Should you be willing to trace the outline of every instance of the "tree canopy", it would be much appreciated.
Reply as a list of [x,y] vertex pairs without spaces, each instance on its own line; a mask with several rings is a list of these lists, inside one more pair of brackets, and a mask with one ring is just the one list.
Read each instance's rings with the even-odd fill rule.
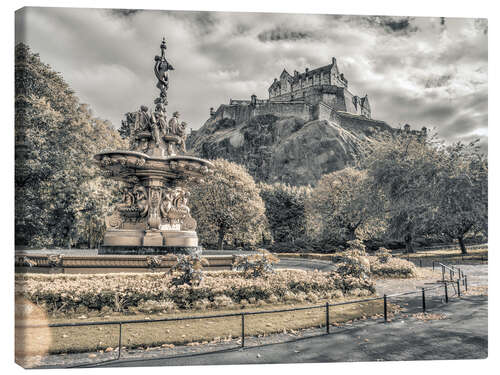
[[381,192],[373,192],[373,184],[366,171],[349,168],[327,174],[322,177],[313,191],[306,208],[309,232],[310,238],[316,238],[328,244],[343,244],[356,239],[368,239],[378,235],[385,229],[385,214]]
[[433,200],[434,206],[432,212],[432,218],[429,229],[431,233],[442,233],[451,239],[458,240],[462,253],[467,253],[464,238],[467,233],[474,232],[480,232],[487,233],[488,225],[488,164],[487,159],[476,146],[475,142],[466,145],[459,142],[446,148],[441,162],[441,176],[434,190]]
[[60,75],[49,66],[41,61],[39,55],[31,52],[27,45],[21,43],[15,46],[15,93],[16,139],[26,145],[27,153],[16,154],[15,173],[15,203],[16,246],[41,247],[53,247],[72,246],[82,241],[93,247],[99,242],[103,229],[103,212],[114,198],[113,188],[116,184],[100,177],[97,166],[93,163],[93,155],[105,149],[120,148],[123,142],[117,131],[112,128],[110,123],[93,116],[89,107],[80,103],[77,97]]
[[262,241],[263,236],[269,236],[264,203],[259,194],[259,190],[252,177],[243,166],[221,159],[214,160],[214,174],[206,178],[204,184],[194,184],[190,186],[192,215],[198,222],[198,233],[203,243],[212,245],[217,244],[218,249],[223,249],[224,242],[236,244],[246,244],[253,245]]
[[269,184],[261,183],[258,186],[260,190],[260,194],[266,206],[266,216],[268,220],[271,233],[274,241],[280,243],[294,243],[296,240],[305,238],[306,232],[306,226],[305,203],[310,197],[312,188],[303,186],[292,186],[282,183]]

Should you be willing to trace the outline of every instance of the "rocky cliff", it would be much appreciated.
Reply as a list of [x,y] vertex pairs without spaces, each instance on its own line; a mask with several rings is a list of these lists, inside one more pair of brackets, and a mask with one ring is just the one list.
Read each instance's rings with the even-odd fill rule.
[[187,142],[188,151],[192,154],[208,159],[223,158],[230,161],[245,165],[256,180],[271,183],[280,181],[295,185],[314,185],[323,174],[341,169],[358,159],[374,140],[374,133],[393,130],[385,122],[362,120],[347,115],[336,120],[318,120],[306,121],[297,117],[278,117],[271,114],[255,116],[240,123],[228,118],[208,120],[203,127],[189,136]]

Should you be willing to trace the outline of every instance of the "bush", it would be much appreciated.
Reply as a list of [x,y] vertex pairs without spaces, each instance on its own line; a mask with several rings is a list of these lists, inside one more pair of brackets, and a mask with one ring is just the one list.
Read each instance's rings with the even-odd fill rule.
[[[379,256],[371,256],[367,258],[369,258],[372,275],[375,275],[380,277],[403,278],[409,278],[417,276],[417,269],[415,265],[411,262],[402,259],[390,257],[383,262]],[[385,259],[384,256],[382,256],[382,259]]]
[[273,265],[279,262],[279,259],[264,249],[259,249],[257,254],[252,255],[248,256],[235,256],[232,266],[233,270],[241,271],[245,277],[261,277],[266,275],[274,271]]
[[299,295],[310,300],[315,298],[313,294],[320,298],[347,295],[352,289],[358,289],[370,294],[375,292],[373,282],[350,276],[343,276],[335,272],[330,273],[294,270],[278,270],[263,278],[247,278],[239,272],[230,271],[204,272],[204,278],[199,285],[174,285],[170,282],[174,276],[160,273],[140,274],[68,275],[50,275],[28,274],[16,275],[16,291],[32,302],[42,307],[48,312],[57,312],[70,313],[78,309],[132,312],[140,308],[146,311],[159,311],[175,309],[187,309],[205,306],[209,300],[210,307],[224,308],[247,301],[278,303],[286,302],[292,292],[295,299]]
[[368,279],[370,275],[371,269],[369,261],[366,256],[365,246],[361,241],[357,240],[347,241],[348,249],[344,252],[338,255],[341,262],[339,264],[337,270],[338,273],[344,276],[350,276],[364,279]]
[[199,255],[181,255],[177,256],[171,255],[167,257],[167,259],[174,260],[177,262],[170,268],[169,273],[175,276],[170,280],[173,285],[181,285],[185,284],[192,285],[198,285],[202,281],[203,275],[202,270],[203,266],[209,264],[207,259],[203,258]]
[[382,247],[377,250],[375,254],[380,264],[381,263],[386,263],[392,258],[392,254],[391,253],[388,249]]

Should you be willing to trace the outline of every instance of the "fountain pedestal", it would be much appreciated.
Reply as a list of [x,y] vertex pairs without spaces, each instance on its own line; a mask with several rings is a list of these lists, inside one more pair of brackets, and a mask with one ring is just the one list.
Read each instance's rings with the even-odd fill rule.
[[136,151],[119,151],[103,152],[94,156],[106,176],[123,182],[121,203],[117,204],[113,212],[105,220],[107,228],[99,254],[158,254],[181,253],[192,254],[201,252],[196,231],[196,222],[191,216],[187,203],[190,194],[186,187],[187,181],[193,180],[201,184],[203,176],[211,173],[212,163],[196,157],[178,155],[158,158]]

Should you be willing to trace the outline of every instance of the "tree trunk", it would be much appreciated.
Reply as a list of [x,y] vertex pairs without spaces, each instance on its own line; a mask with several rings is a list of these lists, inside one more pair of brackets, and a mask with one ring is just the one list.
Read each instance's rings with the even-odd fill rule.
[[224,228],[220,228],[219,230],[218,237],[218,250],[223,250],[223,242],[225,234],[225,232]]
[[356,234],[355,234],[357,227],[348,226],[347,231],[348,229],[347,237],[347,241],[351,241],[356,240]]
[[458,239],[461,251],[461,254],[468,254],[465,245],[463,236],[459,236],[461,237],[458,237]]
[[404,239],[405,241],[406,249],[407,253],[415,253],[415,251],[412,244],[412,236],[409,232],[405,237]]

